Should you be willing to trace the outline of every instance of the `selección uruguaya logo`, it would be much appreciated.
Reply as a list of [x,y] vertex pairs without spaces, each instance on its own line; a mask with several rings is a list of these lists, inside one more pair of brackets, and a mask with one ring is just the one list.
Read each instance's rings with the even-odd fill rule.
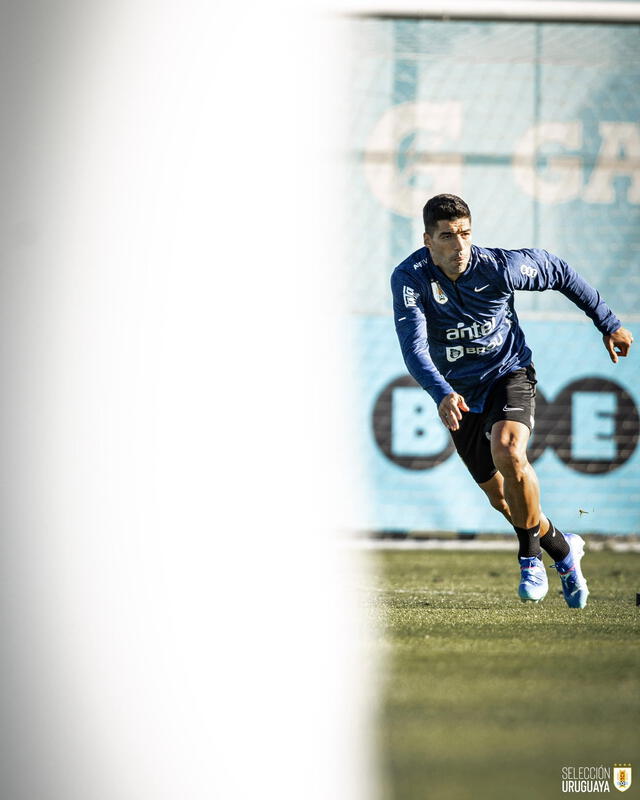
[[566,793],[582,793],[611,792],[611,785],[619,791],[623,792],[630,788],[632,783],[632,764],[615,764],[611,767],[602,765],[596,766],[567,766],[562,768],[562,791]]
[[621,791],[625,791],[631,786],[632,780],[632,768],[630,764],[622,764],[620,765],[614,765],[614,776],[613,780],[615,788]]

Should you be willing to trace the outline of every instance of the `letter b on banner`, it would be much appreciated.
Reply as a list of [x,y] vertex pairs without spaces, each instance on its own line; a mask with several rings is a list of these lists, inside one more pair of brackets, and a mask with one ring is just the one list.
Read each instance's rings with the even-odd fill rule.
[[392,390],[391,399],[392,408],[391,431],[391,450],[395,456],[410,456],[420,458],[431,458],[447,448],[449,438],[446,429],[440,423],[435,406],[419,387],[397,387]]
[[448,433],[438,418],[436,407],[432,400],[410,376],[404,376],[390,383],[377,398],[373,414],[373,432],[377,444],[386,457],[399,466],[410,470],[422,470],[434,467],[446,460],[454,450],[454,446]]

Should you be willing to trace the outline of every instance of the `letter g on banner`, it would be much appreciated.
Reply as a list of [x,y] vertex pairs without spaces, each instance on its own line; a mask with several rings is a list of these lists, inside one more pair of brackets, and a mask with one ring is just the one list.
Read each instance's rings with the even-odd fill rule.
[[[551,403],[538,388],[536,398],[536,425],[528,449],[528,460],[533,463],[550,447],[567,467],[584,474],[597,475],[611,472],[626,462],[634,454],[640,434],[640,420],[635,402],[629,393],[617,383],[602,378],[590,377],[574,381],[566,386]],[[373,413],[373,432],[376,443],[386,457],[400,467],[412,470],[428,470],[447,460],[454,451],[453,441],[438,419],[435,404],[409,375],[392,380],[382,391],[375,402]]]
[[384,207],[408,218],[413,218],[427,197],[443,192],[462,194],[463,157],[454,143],[458,142],[462,133],[463,106],[461,102],[451,100],[446,102],[413,101],[395,105],[385,111],[376,124],[366,143],[363,160],[365,176],[373,194]]

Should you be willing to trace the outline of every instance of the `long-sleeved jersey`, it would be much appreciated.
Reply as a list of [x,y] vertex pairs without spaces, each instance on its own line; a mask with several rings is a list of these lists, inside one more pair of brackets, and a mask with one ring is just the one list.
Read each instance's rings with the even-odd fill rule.
[[433,263],[426,246],[413,253],[394,270],[391,280],[394,303],[395,326],[406,365],[411,375],[430,395],[437,404],[453,390],[463,395],[471,411],[482,412],[486,397],[495,381],[506,374],[531,363],[532,354],[527,345],[514,308],[514,290],[534,291],[559,290],[590,317],[600,332],[606,334],[614,332],[622,325],[597,291],[560,258],[543,250],[532,249],[510,250],[482,248],[473,245],[467,269],[454,283]]

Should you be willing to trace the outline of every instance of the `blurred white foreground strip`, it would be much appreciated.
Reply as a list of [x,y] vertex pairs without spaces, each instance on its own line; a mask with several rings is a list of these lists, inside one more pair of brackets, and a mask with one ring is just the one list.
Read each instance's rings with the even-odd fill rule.
[[342,266],[335,228],[344,224],[333,186],[334,120],[341,119],[338,24],[292,13],[284,3],[212,3],[207,0],[135,0],[112,4],[28,1],[0,11],[0,97],[7,110],[0,131],[0,171],[3,176],[0,368],[2,375],[2,541],[0,717],[2,800],[371,800],[364,716],[370,654],[361,658],[362,629],[348,576],[352,559],[334,543],[341,480],[335,458],[342,440],[338,372],[340,295],[335,292]]

